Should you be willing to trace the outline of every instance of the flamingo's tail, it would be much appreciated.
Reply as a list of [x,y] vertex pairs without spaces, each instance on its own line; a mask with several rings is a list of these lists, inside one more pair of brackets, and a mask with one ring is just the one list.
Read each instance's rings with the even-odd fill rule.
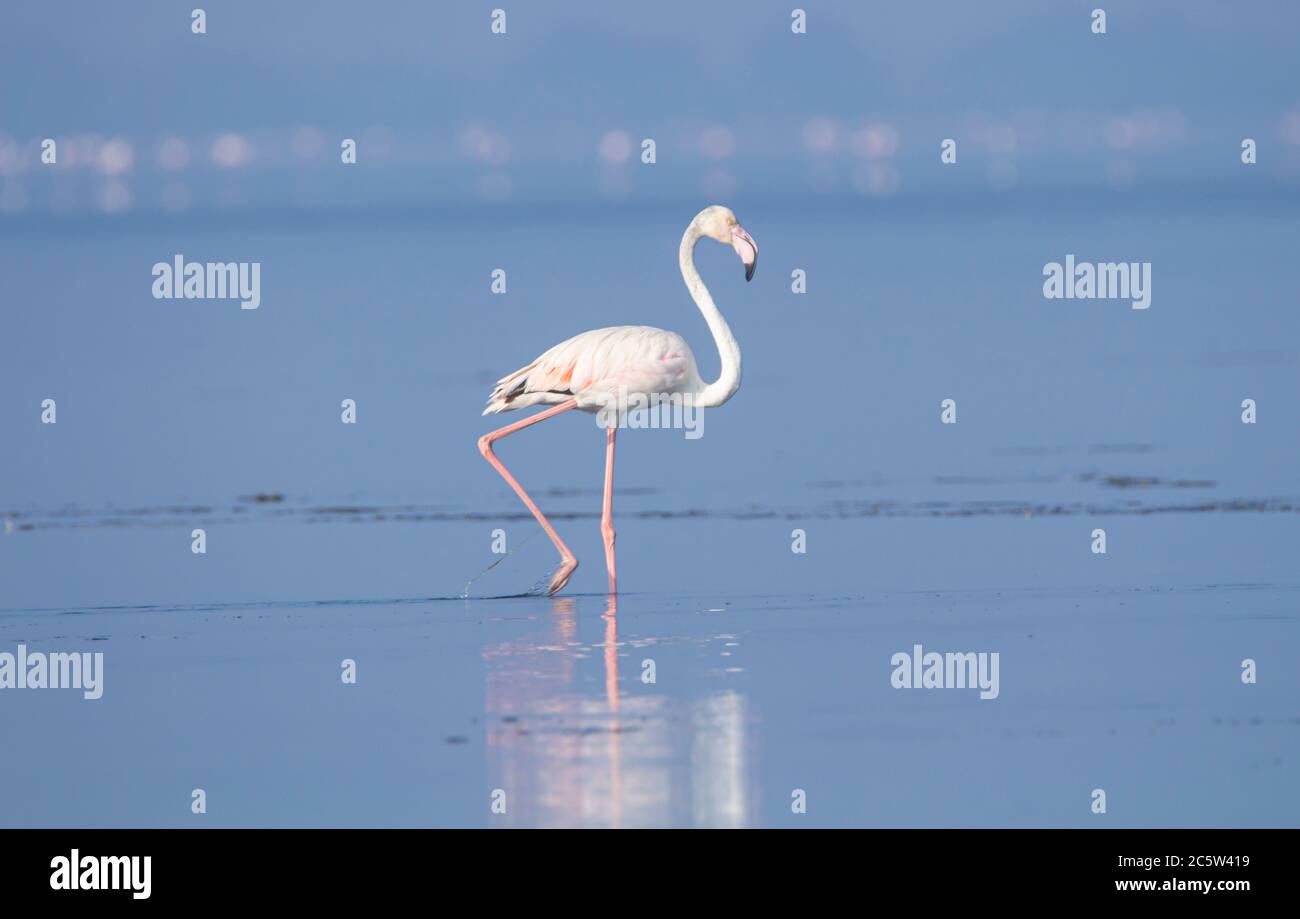
[[483,415],[494,414],[522,407],[533,403],[519,401],[519,396],[525,392],[529,375],[537,365],[537,361],[504,377],[498,381],[488,400],[486,408],[482,411]]

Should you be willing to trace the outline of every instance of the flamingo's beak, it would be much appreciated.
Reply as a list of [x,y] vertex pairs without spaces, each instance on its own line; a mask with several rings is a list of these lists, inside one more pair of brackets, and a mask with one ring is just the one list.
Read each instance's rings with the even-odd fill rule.
[[732,228],[732,245],[745,267],[745,276],[747,282],[751,280],[754,274],[757,262],[758,246],[748,232],[742,227],[738,225]]

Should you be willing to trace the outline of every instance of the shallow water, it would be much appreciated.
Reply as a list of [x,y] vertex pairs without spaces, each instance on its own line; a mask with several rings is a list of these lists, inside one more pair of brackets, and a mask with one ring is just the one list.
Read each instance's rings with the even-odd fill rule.
[[[1296,586],[1238,585],[1154,589],[1084,586],[871,591],[855,596],[633,592],[608,617],[605,597],[247,604],[0,614],[0,640],[36,648],[87,647],[106,652],[104,697],[94,703],[54,691],[31,691],[7,707],[6,724],[34,755],[5,758],[6,824],[14,825],[686,825],[1091,825],[1088,793],[1102,786],[1110,795],[1107,822],[1118,825],[1288,825],[1294,823],[1298,683],[1287,661],[1295,646]],[[1000,695],[984,701],[973,691],[896,690],[889,687],[889,656],[918,642],[928,649],[999,650]],[[1237,660],[1257,656],[1264,679],[1254,688],[1237,683]],[[187,810],[193,787],[206,790],[210,811],[200,819]],[[339,661],[357,661],[358,683],[341,685]],[[790,813],[793,790],[807,792],[808,813]],[[506,791],[506,813],[489,813],[496,789]],[[655,683],[642,682],[648,660],[653,662]]]
[[[656,213],[616,234],[575,221],[510,220],[454,230],[432,219],[260,230],[138,225],[120,235],[6,237],[0,265],[16,307],[0,313],[3,452],[0,482],[0,647],[105,652],[105,697],[94,702],[53,690],[0,693],[4,730],[33,755],[0,757],[0,825],[1096,825],[1295,825],[1299,820],[1298,534],[1297,279],[1288,266],[1298,220],[1286,215],[961,216],[932,221],[738,210],[763,248],[759,275],[746,287],[729,252],[701,250],[701,269],[745,350],[745,386],[694,441],[675,431],[626,431],[620,439],[616,519],[623,598],[608,617],[598,524],[604,440],[591,418],[568,415],[505,441],[499,453],[544,505],[583,562],[564,598],[523,597],[555,564],[549,543],[473,447],[495,420],[477,417],[492,380],[581,328],[640,321],[682,331],[711,377],[717,360],[675,270],[681,215]],[[1041,266],[1068,253],[1154,262],[1153,307],[1042,299]],[[151,299],[150,266],[172,256],[263,261],[263,307]],[[890,688],[891,656],[919,644],[936,651],[998,651],[1001,694]],[[489,294],[489,271],[507,266],[509,293]],[[512,553],[495,568],[490,544],[499,527]],[[58,424],[38,424],[43,398],[58,399]],[[357,399],[359,424],[339,423],[341,399]],[[208,790],[208,815],[190,814],[191,789]],[[958,424],[938,423],[943,398],[958,400]],[[1258,401],[1259,424],[1240,424],[1241,399]],[[789,293],[792,268],[808,270],[808,294]],[[1090,814],[1090,791],[1107,789],[1108,815]],[[1240,683],[1245,657],[1259,662],[1259,684]],[[207,530],[207,555],[189,552],[194,527]],[[340,683],[342,659],[357,661],[358,683]],[[1095,527],[1107,530],[1107,554],[1089,551]],[[808,813],[791,813],[792,790],[807,792]],[[793,529],[806,530],[807,554],[791,552]],[[506,791],[506,813],[490,812],[493,790]]]

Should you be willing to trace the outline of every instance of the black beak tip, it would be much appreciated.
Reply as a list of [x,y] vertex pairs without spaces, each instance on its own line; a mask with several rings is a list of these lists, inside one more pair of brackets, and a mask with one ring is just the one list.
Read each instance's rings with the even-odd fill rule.
[[747,282],[751,281],[756,269],[756,261],[746,266],[745,274],[745,278]]

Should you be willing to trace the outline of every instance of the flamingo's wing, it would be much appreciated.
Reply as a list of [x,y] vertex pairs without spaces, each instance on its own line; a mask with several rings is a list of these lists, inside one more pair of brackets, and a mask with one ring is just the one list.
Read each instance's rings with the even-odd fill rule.
[[646,326],[620,326],[584,332],[548,350],[531,363],[499,380],[483,414],[500,412],[542,403],[557,403],[576,397],[583,408],[603,404],[621,393],[670,393],[679,391],[691,381],[695,366],[693,356],[685,341],[675,333]]

